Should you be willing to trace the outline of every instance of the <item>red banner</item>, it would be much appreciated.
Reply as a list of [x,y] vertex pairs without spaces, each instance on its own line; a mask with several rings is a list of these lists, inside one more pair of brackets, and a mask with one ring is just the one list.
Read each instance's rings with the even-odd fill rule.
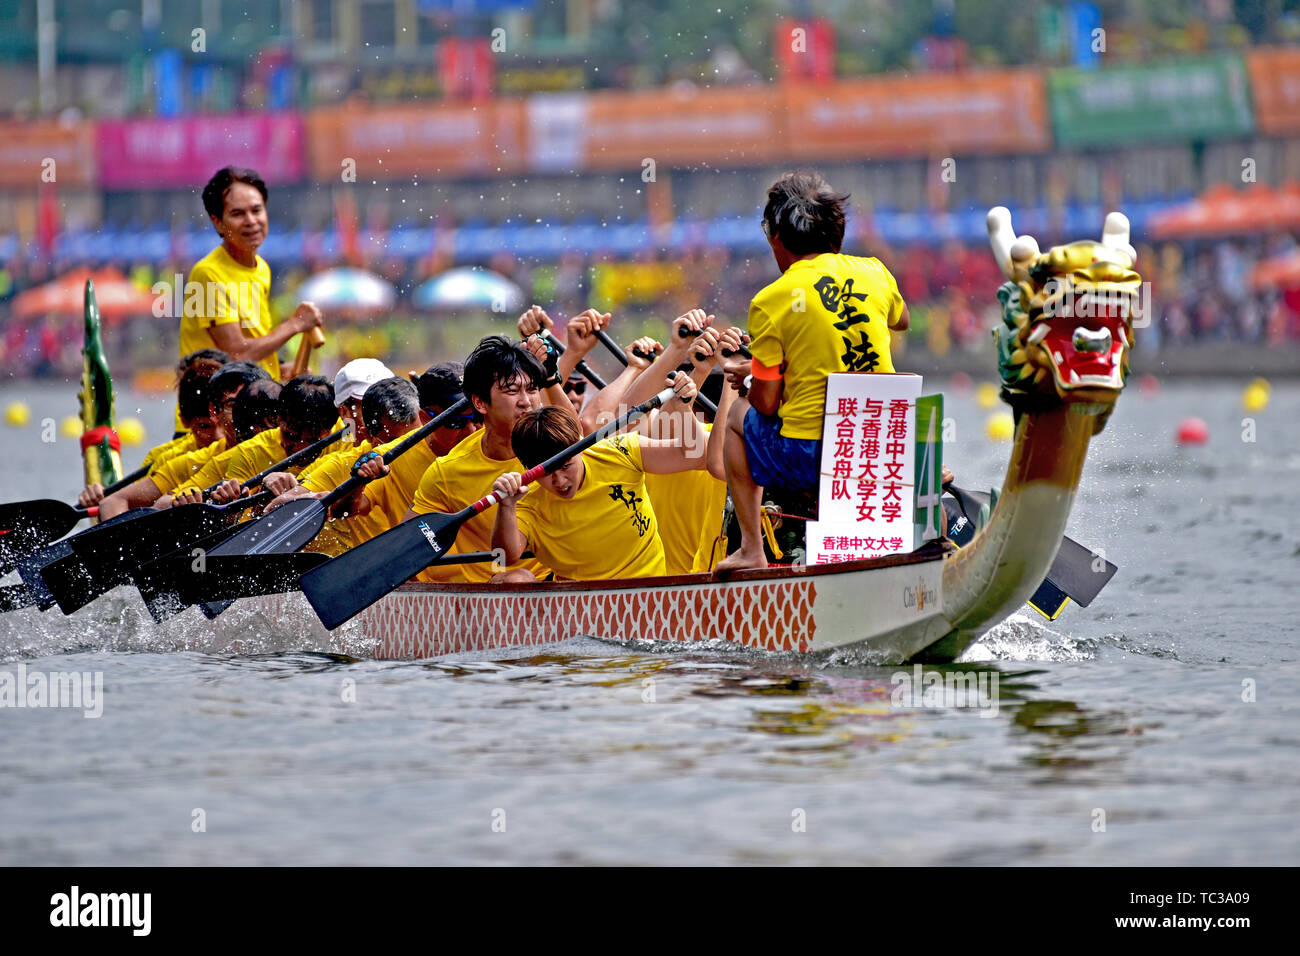
[[98,122],[96,126],[98,178],[103,188],[174,187],[201,187],[221,166],[234,165],[255,169],[268,184],[296,182],[303,178],[303,122],[296,113],[257,115],[199,116],[170,119],[150,119]]
[[1042,73],[1032,70],[1008,70],[848,80],[829,87],[792,86],[786,89],[786,132],[783,153],[798,159],[820,160],[836,158],[869,159],[891,156],[951,156],[974,153],[1018,153],[1044,151],[1052,145]]
[[54,182],[66,186],[83,186],[92,184],[94,177],[94,137],[92,125],[87,121],[67,126],[51,120],[27,123],[0,122],[0,187],[10,188],[37,187],[43,182]]
[[1292,135],[1300,133],[1300,48],[1256,49],[1247,53],[1247,65],[1254,97],[1258,128],[1261,133],[1272,135]]

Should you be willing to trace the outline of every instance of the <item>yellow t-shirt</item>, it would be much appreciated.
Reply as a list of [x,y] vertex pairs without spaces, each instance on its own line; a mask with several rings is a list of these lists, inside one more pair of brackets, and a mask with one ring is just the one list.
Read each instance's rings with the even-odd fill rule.
[[585,472],[582,484],[572,499],[564,500],[539,486],[527,493],[517,504],[518,525],[534,553],[561,578],[578,580],[605,579],[661,575],[666,573],[664,547],[659,537],[655,511],[647,494],[638,435],[633,433],[604,439],[582,453]]
[[191,433],[187,432],[182,435],[151,449],[145,456],[141,463],[141,467],[154,467],[174,456],[196,450],[197,446],[195,436]]
[[[198,350],[216,346],[207,329],[217,325],[237,323],[246,337],[259,338],[268,335],[274,327],[270,305],[271,272],[268,264],[259,255],[253,268],[244,267],[232,258],[222,244],[193,266],[185,284],[179,340],[179,353],[181,357]],[[281,377],[278,355],[273,352],[256,362],[276,381]],[[184,430],[177,411],[176,429]]]
[[826,380],[829,373],[854,371],[893,372],[889,331],[900,319],[904,304],[893,276],[877,259],[827,253],[793,263],[782,276],[759,292],[751,301],[748,319],[752,356],[771,369],[785,365],[783,394],[778,413],[782,420],[781,435],[791,438],[816,440],[822,436]]
[[708,570],[708,550],[716,536],[720,533],[727,490],[726,483],[715,478],[705,468],[670,474],[645,474],[645,485],[657,518],[660,538],[664,548],[667,574],[682,574]]
[[[448,454],[429,465],[420,482],[411,506],[416,513],[457,513],[489,493],[497,477],[506,472],[522,472],[526,470],[517,458],[499,460],[487,457],[481,446],[487,430],[479,430],[462,441]],[[491,537],[496,515],[490,507],[462,524],[450,554],[492,550]],[[487,583],[493,575],[491,561],[468,564],[443,566],[435,564],[418,575],[416,580],[425,581],[451,580]],[[548,572],[542,563],[534,558],[509,566],[527,569],[540,578]]]
[[[290,456],[281,442],[281,429],[277,427],[262,432],[237,446],[235,455],[231,458],[225,473],[226,478],[243,482]],[[340,440],[325,447],[320,454],[330,454],[339,450],[344,443]],[[297,475],[312,461],[286,469],[291,474]],[[337,431],[339,426],[337,421],[328,431]]]
[[[363,517],[353,516],[327,519],[323,529],[304,550],[336,555],[388,529],[388,523],[381,517],[368,514]],[[359,457],[373,448],[369,441],[347,443],[339,450],[323,456],[307,467],[299,476],[300,485],[315,494],[331,491],[351,477],[351,468]]]
[[[426,441],[422,441],[391,463],[389,474],[366,485],[365,496],[370,500],[372,507],[370,514],[383,513],[388,527],[400,523],[407,510],[411,507],[425,472],[438,458]],[[397,441],[379,447],[378,451],[385,454]]]
[[223,438],[203,448],[184,454],[174,456],[156,466],[150,473],[149,477],[158,488],[163,495],[171,494],[180,484],[191,484],[194,477],[212,458],[226,451],[226,442]]

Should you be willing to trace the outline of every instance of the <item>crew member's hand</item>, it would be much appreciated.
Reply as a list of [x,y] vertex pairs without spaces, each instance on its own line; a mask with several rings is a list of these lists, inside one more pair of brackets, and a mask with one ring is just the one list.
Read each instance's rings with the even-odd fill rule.
[[[727,364],[737,359],[744,363],[749,362],[739,352],[740,347],[748,342],[749,338],[738,326],[730,326],[720,334],[715,361],[725,370]],[[727,357],[722,353],[731,353]],[[750,374],[747,370],[745,374]]]
[[547,314],[540,306],[534,304],[520,316],[517,323],[517,328],[521,338],[527,338],[543,330],[548,330],[552,328],[554,323]]
[[357,476],[362,477],[368,480],[373,480],[381,477],[389,473],[390,469],[388,465],[384,463],[382,454],[372,459],[368,460],[361,464],[357,471]]
[[286,494],[299,486],[297,479],[287,472],[275,472],[267,476],[263,483],[264,489],[272,492],[278,497]]
[[578,315],[570,318],[566,330],[566,348],[573,351],[578,358],[592,351],[597,342],[594,332],[608,327],[612,316],[608,313],[601,313],[593,308],[589,308]]
[[716,328],[710,327],[703,330],[691,344],[688,352],[690,360],[694,365],[710,365],[717,359],[720,339],[720,334]]
[[706,313],[703,309],[696,308],[688,311],[679,316],[672,322],[671,335],[674,343],[686,343],[691,336],[681,336],[684,328],[688,333],[701,331],[713,324],[714,316]]
[[86,486],[79,495],[78,500],[78,506],[82,508],[87,508],[98,505],[104,499],[104,486],[99,483],[93,483]]
[[212,493],[211,497],[217,504],[226,504],[234,501],[246,494],[247,490],[242,487],[240,483],[231,479],[226,479]]
[[503,474],[495,480],[492,491],[498,495],[500,505],[511,507],[527,492],[529,486],[523,485],[520,473],[509,472]]
[[955,477],[947,465],[942,465],[941,487],[945,488],[955,481]]
[[666,383],[671,386],[675,394],[675,398],[688,406],[692,403],[699,390],[690,376],[684,373],[677,373]]
[[202,503],[204,499],[202,491],[196,488],[191,488],[182,490],[178,489],[178,493],[174,494],[171,498],[171,506]]
[[323,325],[323,315],[320,309],[312,302],[303,302],[296,309],[289,320],[298,332],[307,332],[316,327]]
[[554,377],[556,373],[556,367],[558,363],[558,354],[553,351],[544,340],[537,335],[530,335],[521,345],[541,364],[548,378]]
[[663,346],[651,337],[642,337],[635,340],[624,352],[630,367],[643,370],[649,367],[655,357],[663,353]]

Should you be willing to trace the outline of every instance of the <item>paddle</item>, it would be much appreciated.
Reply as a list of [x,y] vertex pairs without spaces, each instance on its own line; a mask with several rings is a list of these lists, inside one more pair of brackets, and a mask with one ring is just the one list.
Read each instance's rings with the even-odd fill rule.
[[[80,561],[80,566],[67,565],[48,574],[42,568],[42,575],[51,594],[65,613],[70,613],[119,584],[129,581],[133,569],[159,555],[166,554],[218,530],[231,515],[270,501],[275,496],[266,492],[251,498],[240,498],[222,507],[205,502],[159,510],[155,509],[129,522],[103,525],[70,539],[73,552]],[[271,472],[296,466],[315,457],[322,450],[349,432],[345,427],[317,441],[241,483],[242,490],[258,487]],[[218,481],[203,491],[205,497],[219,486]]]
[[294,362],[290,369],[289,380],[296,378],[308,372],[311,351],[313,347],[319,347],[325,344],[325,337],[322,329],[316,325],[308,333],[301,335],[299,346]]
[[[1061,612],[1069,599],[1086,608],[1118,570],[1117,566],[1065,535],[1058,552],[1044,580],[1026,603],[1049,620],[1054,620]],[[990,496],[949,485],[945,488],[956,502],[956,508],[948,507],[948,538],[961,547],[969,543],[980,524],[981,511],[989,506]]]
[[[0,575],[6,574],[17,566],[23,557],[51,541],[61,537],[73,528],[82,518],[98,516],[98,508],[93,506],[85,509],[52,499],[38,499],[27,501],[0,504]],[[103,489],[106,496],[124,488],[145,476],[150,469],[143,467]]]
[[[598,329],[594,333],[597,338],[610,352],[614,354],[626,368],[629,364],[627,357],[615,341],[602,330]],[[696,396],[695,402],[708,410],[710,414],[717,416],[717,407],[713,402],[701,393]],[[680,333],[683,338],[693,335],[699,335],[698,331],[682,329]],[[654,355],[643,355],[638,352],[641,357],[647,358],[653,363],[658,357]],[[678,371],[689,371],[688,367],[684,366]]]
[[[322,498],[304,497],[292,500],[268,514],[249,524],[211,550],[207,556],[284,554],[298,551],[316,537],[324,525],[330,508],[367,483],[368,479],[354,474]],[[461,398],[429,422],[410,433],[382,456],[383,463],[389,464],[424,440],[446,421],[459,415],[469,404],[468,398]],[[220,607],[203,596],[205,614],[213,617],[230,604],[228,600]],[[204,593],[200,583],[191,587],[192,593]],[[203,572],[195,572],[194,577],[203,578]],[[183,567],[190,567],[192,562],[185,562]]]
[[[420,515],[398,525],[303,576],[301,580],[303,591],[325,627],[332,630],[362,611],[432,563],[445,559],[462,525],[498,501],[494,492],[456,513]],[[673,396],[673,389],[666,388],[645,402],[632,408],[568,448],[524,473],[521,480],[526,484],[554,470],[584,450],[662,404]]]
[[[580,360],[575,367],[575,371],[580,373],[599,389],[607,388],[607,383],[586,364],[585,360]],[[551,334],[549,329],[543,329],[538,334],[554,348],[558,354],[563,355],[567,349]]]

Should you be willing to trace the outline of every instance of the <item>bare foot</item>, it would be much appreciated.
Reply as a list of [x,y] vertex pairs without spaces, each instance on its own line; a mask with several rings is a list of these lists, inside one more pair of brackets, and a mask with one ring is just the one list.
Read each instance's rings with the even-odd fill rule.
[[715,566],[714,571],[719,573],[750,569],[763,569],[769,566],[766,556],[761,545],[755,549],[747,549],[743,548],[726,557]]

